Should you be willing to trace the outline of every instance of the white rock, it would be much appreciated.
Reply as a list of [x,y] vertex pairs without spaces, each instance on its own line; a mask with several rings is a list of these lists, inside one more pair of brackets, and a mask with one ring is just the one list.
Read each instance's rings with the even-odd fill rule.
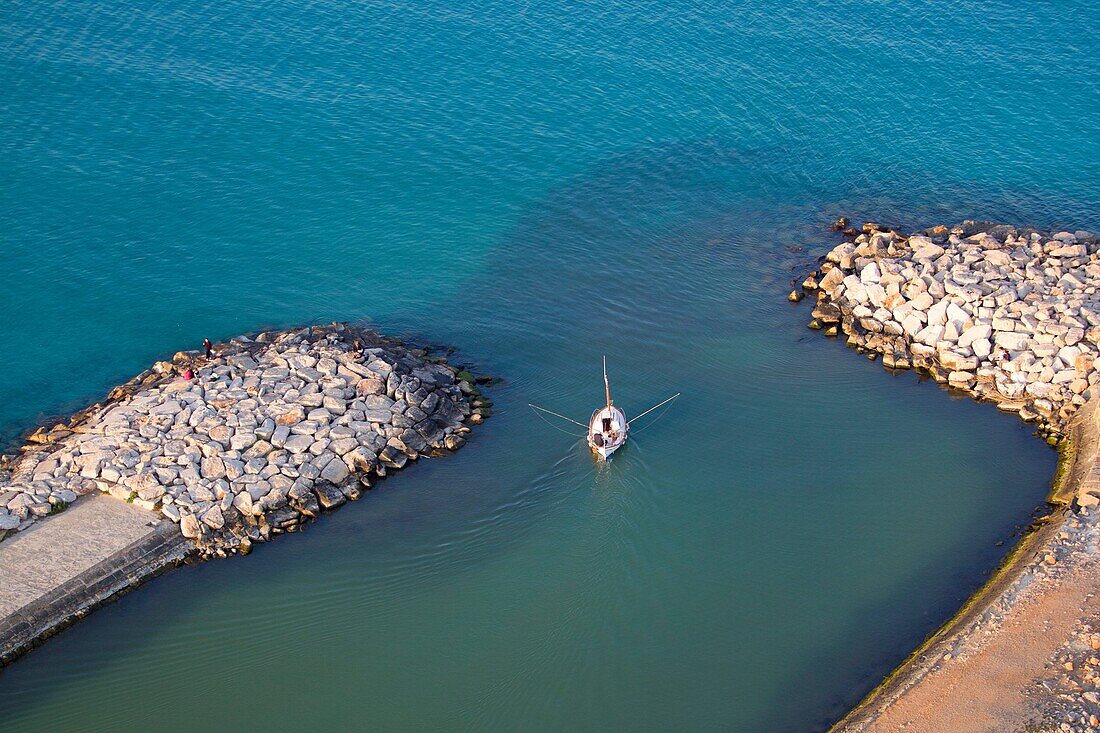
[[920,319],[914,315],[909,315],[902,319],[901,324],[903,330],[910,338],[914,338],[924,326]]
[[277,448],[283,447],[290,435],[290,428],[285,425],[278,425],[273,431],[270,439],[270,443]]
[[341,415],[345,413],[347,404],[345,400],[334,396],[326,395],[323,400],[323,407],[332,415]]
[[275,424],[273,418],[266,418],[256,430],[256,434],[260,439],[269,441],[275,430]]
[[223,463],[225,467],[224,477],[231,481],[238,479],[245,474],[245,463],[238,459],[224,458]]
[[233,435],[230,441],[230,445],[233,450],[242,451],[247,449],[253,445],[258,438],[254,433],[238,432]]
[[[931,239],[926,242],[920,242],[919,246],[914,248],[913,259],[916,260],[929,259],[934,260],[942,256],[945,252],[944,248],[931,242]],[[911,236],[910,241],[912,247],[913,238]]]
[[191,514],[186,514],[181,516],[180,521],[180,530],[184,537],[195,539],[201,536],[200,526],[197,518]]
[[321,424],[326,424],[331,421],[332,415],[326,408],[318,408],[310,411],[307,416],[307,420]]
[[1043,382],[1032,382],[1027,384],[1025,389],[1028,394],[1041,398],[1047,397],[1051,390],[1051,385]]
[[[843,270],[839,268],[835,268],[826,273],[821,280],[819,285],[822,290],[832,296],[836,289],[843,281],[845,277]],[[364,377],[370,378],[370,375],[365,374]]]
[[962,355],[948,348],[938,348],[938,358],[945,368],[956,371],[975,371],[978,367],[978,359],[975,357]]
[[66,504],[72,504],[79,496],[71,490],[63,489],[57,491],[52,494],[57,500]]
[[980,339],[988,339],[992,334],[992,326],[981,323],[977,323],[966,328],[960,336],[958,340],[958,345],[962,347],[969,347],[976,341]]
[[948,383],[957,387],[967,387],[976,379],[972,373],[965,371],[951,371],[948,376]]
[[935,302],[932,296],[925,292],[923,292],[910,300],[912,307],[920,311],[927,311]]
[[206,511],[202,516],[202,522],[214,529],[220,529],[225,525],[224,517],[220,505],[216,504]]
[[954,303],[948,303],[945,312],[946,322],[953,323],[960,332],[972,324],[971,318],[969,314]]
[[364,446],[359,446],[344,456],[343,460],[350,470],[357,470],[365,473],[371,470],[376,462],[377,458],[374,453]]
[[1029,338],[1027,334],[1023,333],[1004,331],[997,330],[994,334],[994,343],[998,346],[1010,351],[1019,351],[1027,348]]
[[866,289],[857,276],[852,275],[844,278],[844,297],[853,303],[868,303],[868,298]]
[[1066,346],[1058,350],[1057,355],[1062,361],[1068,365],[1074,365],[1081,354],[1081,350],[1075,346]]
[[1054,384],[1067,384],[1077,379],[1078,375],[1076,371],[1072,369],[1068,369],[1054,373],[1050,381]]
[[916,339],[927,346],[934,346],[943,339],[944,329],[944,325],[934,324],[927,326],[917,333]]
[[871,262],[863,268],[860,274],[860,281],[865,285],[879,283],[881,278],[881,271],[877,262]]
[[949,302],[945,300],[940,300],[931,306],[927,312],[929,325],[942,325],[946,323],[947,319],[946,313]]
[[252,513],[253,501],[251,495],[246,491],[242,491],[235,495],[232,502],[234,507],[243,514],[248,515]]
[[853,308],[852,313],[853,317],[857,319],[864,319],[873,317],[874,310],[865,305],[858,305]]
[[359,441],[355,438],[349,437],[335,440],[330,443],[330,449],[339,456],[343,456],[358,447]]

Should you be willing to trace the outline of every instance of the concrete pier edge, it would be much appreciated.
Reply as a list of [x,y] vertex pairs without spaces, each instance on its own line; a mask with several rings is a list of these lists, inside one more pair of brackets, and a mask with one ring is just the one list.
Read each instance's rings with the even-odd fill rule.
[[0,620],[0,669],[55,634],[83,618],[92,611],[115,599],[159,574],[182,563],[195,549],[194,543],[182,536],[174,524],[163,520],[148,534],[78,574]]

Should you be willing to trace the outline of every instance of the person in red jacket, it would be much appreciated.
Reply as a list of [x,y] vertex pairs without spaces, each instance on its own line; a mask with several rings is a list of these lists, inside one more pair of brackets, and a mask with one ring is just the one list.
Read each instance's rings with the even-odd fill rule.
[[212,354],[212,343],[208,338],[204,338],[203,342],[203,346],[206,358],[211,358]]

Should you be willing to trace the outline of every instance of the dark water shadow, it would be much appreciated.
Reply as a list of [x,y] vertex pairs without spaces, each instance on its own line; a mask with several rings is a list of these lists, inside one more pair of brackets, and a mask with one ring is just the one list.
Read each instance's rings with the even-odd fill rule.
[[[341,541],[368,532],[371,540],[354,546],[361,553],[384,547],[384,554],[410,560],[397,574],[415,574],[415,582],[429,585],[505,554],[556,516],[556,510],[609,478],[592,467],[585,451],[570,452],[565,436],[531,438],[533,428],[524,403],[543,400],[583,415],[592,403],[586,391],[595,371],[580,373],[585,358],[610,351],[624,393],[647,397],[665,386],[687,344],[730,324],[713,318],[714,310],[733,296],[745,298],[737,319],[762,330],[789,327],[788,319],[805,317],[777,300],[808,257],[836,243],[826,224],[840,214],[886,219],[905,227],[964,218],[982,202],[957,190],[958,200],[944,204],[944,190],[879,193],[838,183],[826,197],[810,195],[830,185],[807,174],[792,181],[774,173],[785,151],[741,150],[708,140],[617,154],[534,202],[495,246],[485,269],[467,290],[459,332],[466,352],[486,355],[508,382],[492,395],[498,410],[466,449],[439,465],[428,462],[383,483],[377,494],[327,517],[300,537],[282,539],[249,558],[212,563],[172,575],[100,612],[12,670],[12,698],[33,690],[40,704],[60,703],[65,693],[44,680],[52,669],[90,651],[79,638],[118,623],[144,625],[149,635],[127,642],[151,647],[155,642],[146,614],[155,607],[158,625],[165,628],[194,612],[203,585],[230,586],[247,575],[279,575],[281,567],[318,562],[321,555],[348,551]],[[928,611],[927,624],[881,641],[876,657],[855,663],[870,671],[857,678],[871,688],[888,668],[957,607],[947,598]],[[844,658],[844,641],[838,639],[834,649],[808,660],[792,680],[811,684]],[[1037,197],[1024,203],[986,202],[989,218],[1051,214],[1053,203]],[[807,710],[804,720],[823,724],[863,695],[854,687],[830,696],[825,710]],[[959,575],[960,594],[976,586],[1001,555],[999,551],[969,564]],[[774,719],[763,721],[761,730],[805,730],[803,723],[791,723],[789,703],[776,699]],[[852,638],[862,633],[857,617],[878,614],[910,599],[894,596],[853,613]],[[614,469],[646,468],[644,442],[636,455],[626,453]],[[104,648],[78,666],[87,675],[110,655]],[[428,544],[428,559],[423,558],[426,536],[452,543],[444,549]],[[805,204],[789,204],[788,183],[804,195]],[[967,537],[944,554],[971,552]],[[746,229],[759,239],[757,246],[743,246]],[[463,471],[483,478],[462,479]]]

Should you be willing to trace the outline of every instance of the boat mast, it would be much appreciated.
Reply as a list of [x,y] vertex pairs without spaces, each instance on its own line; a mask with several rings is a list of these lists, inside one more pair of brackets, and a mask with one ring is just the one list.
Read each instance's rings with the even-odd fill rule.
[[610,391],[608,378],[607,374],[606,363],[606,355],[603,358],[603,375],[605,384],[605,388],[607,407],[610,414],[611,402]]

